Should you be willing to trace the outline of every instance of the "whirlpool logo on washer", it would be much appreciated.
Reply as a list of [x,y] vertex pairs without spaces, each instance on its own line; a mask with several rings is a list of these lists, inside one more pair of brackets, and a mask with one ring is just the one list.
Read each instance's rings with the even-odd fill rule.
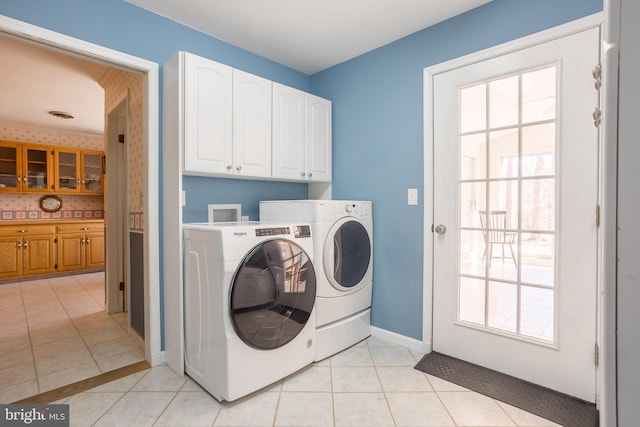
[[247,234],[247,232],[234,232],[233,235],[239,237],[246,236]]

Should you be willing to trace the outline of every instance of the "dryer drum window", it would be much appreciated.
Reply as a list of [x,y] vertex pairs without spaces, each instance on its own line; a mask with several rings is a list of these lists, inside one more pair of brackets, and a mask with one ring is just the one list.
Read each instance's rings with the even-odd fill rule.
[[235,331],[244,342],[254,348],[268,350],[283,346],[293,339],[302,331],[310,316],[314,305],[316,293],[316,278],[313,266],[306,252],[294,242],[282,239],[277,239],[263,242],[252,249],[240,264],[233,279],[230,294],[230,314]]
[[365,228],[361,223],[354,221],[347,221],[336,232],[333,239],[334,247],[334,255],[333,272],[330,273],[334,278],[338,284],[346,288],[350,288],[359,284],[368,270],[371,256],[371,246],[369,237]]

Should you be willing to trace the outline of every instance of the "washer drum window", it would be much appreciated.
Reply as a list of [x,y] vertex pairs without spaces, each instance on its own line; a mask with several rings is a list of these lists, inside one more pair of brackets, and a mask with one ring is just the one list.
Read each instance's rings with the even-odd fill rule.
[[274,239],[259,244],[250,251],[237,269],[231,286],[230,305],[230,314],[235,331],[244,342],[254,348],[268,350],[283,346],[292,340],[302,331],[310,316],[314,305],[316,293],[316,277],[314,268],[306,252],[294,242],[282,239]]

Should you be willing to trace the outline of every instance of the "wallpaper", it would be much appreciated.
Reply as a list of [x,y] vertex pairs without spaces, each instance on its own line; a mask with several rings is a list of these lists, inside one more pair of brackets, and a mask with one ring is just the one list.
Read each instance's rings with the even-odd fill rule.
[[99,83],[105,90],[105,111],[108,112],[114,108],[124,93],[128,92],[129,124],[129,130],[130,200],[130,229],[137,231],[144,231],[143,217],[144,195],[144,187],[146,172],[143,161],[144,156],[143,135],[143,75],[119,70],[111,69]]
[[[95,196],[61,195],[63,206],[60,212],[54,213],[48,213],[40,210],[39,205],[40,194],[17,194],[8,193],[0,195],[0,221],[46,220],[57,219],[90,219],[103,218],[103,196],[99,195]],[[103,136],[84,133],[69,132],[51,129],[4,123],[0,123],[0,140],[39,144],[50,146],[61,146],[94,150],[103,150],[104,141]]]

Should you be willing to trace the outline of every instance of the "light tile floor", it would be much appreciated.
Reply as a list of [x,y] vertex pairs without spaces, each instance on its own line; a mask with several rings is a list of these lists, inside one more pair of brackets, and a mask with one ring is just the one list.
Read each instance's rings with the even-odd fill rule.
[[360,427],[393,426],[558,426],[553,423],[489,398],[413,369],[414,364],[423,356],[403,347],[372,337],[320,363],[315,363],[273,385],[235,402],[219,403],[188,377],[179,377],[164,364],[56,402],[69,404],[71,426],[175,426],[296,426],[356,426]]
[[0,403],[8,403],[38,394],[124,366],[144,360],[144,351],[137,341],[126,334],[127,313],[108,316],[104,310],[104,272],[77,275],[0,284]]

